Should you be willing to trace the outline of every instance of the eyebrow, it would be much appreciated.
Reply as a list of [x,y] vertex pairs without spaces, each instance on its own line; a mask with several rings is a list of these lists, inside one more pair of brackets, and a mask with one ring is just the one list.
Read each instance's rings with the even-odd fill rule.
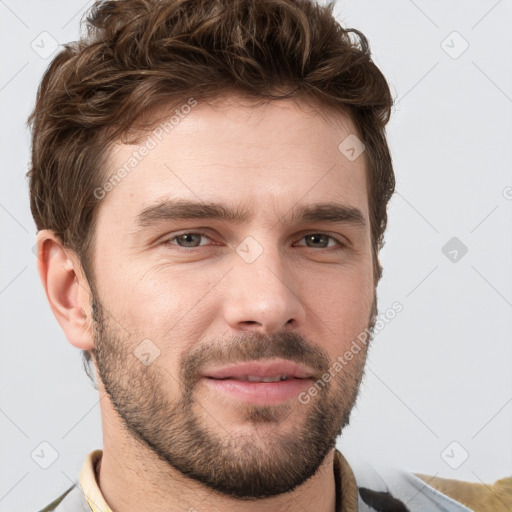
[[[224,204],[212,202],[197,202],[180,199],[168,199],[149,206],[140,212],[137,218],[137,224],[142,228],[146,228],[155,224],[177,220],[200,219],[218,220],[237,223],[247,223],[251,218],[251,212],[239,206],[232,207]],[[363,214],[360,209],[354,207],[333,202],[316,203],[296,206],[292,208],[291,213],[287,222],[300,224],[310,222],[347,223],[364,229],[367,223]]]

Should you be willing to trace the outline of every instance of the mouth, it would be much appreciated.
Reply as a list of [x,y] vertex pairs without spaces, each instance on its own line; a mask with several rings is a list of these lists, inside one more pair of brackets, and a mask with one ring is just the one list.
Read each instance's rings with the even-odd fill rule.
[[[238,377],[232,377],[216,378],[216,380],[232,380],[252,382],[277,382],[285,380],[289,380],[295,378],[295,377],[288,375],[280,375],[265,377],[256,376],[252,375],[245,375]],[[215,378],[213,377],[206,377],[209,378]]]
[[272,379],[272,381],[284,380],[293,378],[300,379],[305,379],[314,377],[315,373],[311,368],[285,359],[274,359],[270,360],[257,360],[220,367],[209,368],[203,372],[203,376],[220,380],[229,379],[256,381],[267,379]]
[[280,359],[269,361],[255,361],[218,368],[212,368],[203,372],[203,379],[211,390],[237,400],[256,405],[274,405],[297,397],[299,393],[311,385],[315,373],[309,368],[290,361]]

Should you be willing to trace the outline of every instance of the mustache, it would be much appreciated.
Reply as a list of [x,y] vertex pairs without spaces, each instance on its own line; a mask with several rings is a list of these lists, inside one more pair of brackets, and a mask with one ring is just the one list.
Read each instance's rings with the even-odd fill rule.
[[201,377],[201,371],[206,365],[217,364],[228,365],[226,364],[241,363],[262,359],[281,358],[309,366],[321,375],[328,371],[330,360],[327,352],[321,347],[295,333],[288,332],[276,333],[272,335],[266,335],[255,332],[242,332],[229,339],[218,342],[208,342],[193,348],[182,356],[180,360],[180,377],[186,389],[191,389]]

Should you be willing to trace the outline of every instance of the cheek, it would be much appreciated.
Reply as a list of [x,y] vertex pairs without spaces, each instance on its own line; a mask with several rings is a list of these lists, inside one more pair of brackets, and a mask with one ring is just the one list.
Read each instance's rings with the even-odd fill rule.
[[162,350],[179,353],[189,344],[200,338],[211,321],[210,305],[205,295],[217,280],[204,270],[177,271],[164,265],[157,265],[150,268],[133,267],[117,274],[116,279],[111,279],[108,300],[112,307],[112,312],[130,334],[131,338],[150,339]]
[[303,287],[304,299],[313,313],[308,316],[311,320],[327,338],[323,343],[333,359],[344,353],[351,344],[368,326],[372,309],[375,290],[373,286],[371,269],[367,268],[363,270],[361,266],[355,265],[351,267],[346,267],[321,278],[306,280]]
[[[133,263],[113,266],[100,277],[104,287],[101,292],[106,306],[118,322],[128,333],[134,344],[149,339],[160,349],[165,358],[175,358],[185,351],[192,345],[212,334],[213,325],[222,325],[222,312],[227,300],[232,291],[223,285],[216,287],[230,267],[229,263],[221,265],[206,261],[202,264],[176,265],[172,267],[168,264],[159,262],[152,265]],[[323,345],[330,352],[337,355],[366,327],[373,298],[373,289],[371,259],[363,256],[350,259],[339,265],[306,262],[290,267],[287,274],[292,281],[291,287],[300,298],[306,310],[304,332]]]

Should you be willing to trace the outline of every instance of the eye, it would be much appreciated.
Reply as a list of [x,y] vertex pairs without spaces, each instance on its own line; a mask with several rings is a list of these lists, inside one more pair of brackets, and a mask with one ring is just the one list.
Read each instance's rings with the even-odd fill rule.
[[[206,232],[183,232],[168,239],[162,242],[165,245],[172,245],[185,250],[197,248],[209,244],[202,244],[201,239],[203,238],[211,241],[211,239]],[[306,246],[310,248],[338,250],[347,246],[337,238],[326,233],[310,233],[303,236],[300,240],[306,240]],[[335,242],[329,246],[330,241]]]
[[[340,249],[345,247],[345,244],[343,243],[337,238],[331,235],[324,233],[310,233],[303,236],[300,240],[306,240],[306,246],[310,248],[314,248],[327,249],[327,248]],[[336,243],[334,247],[328,247],[329,241],[330,239]],[[337,243],[338,247],[335,247]]]
[[[186,232],[174,236],[165,241],[164,240],[164,244],[178,245],[178,247],[189,248],[195,248],[205,244],[197,243],[203,238],[207,238],[209,241],[210,239],[205,232]],[[178,243],[172,243],[175,239]]]

